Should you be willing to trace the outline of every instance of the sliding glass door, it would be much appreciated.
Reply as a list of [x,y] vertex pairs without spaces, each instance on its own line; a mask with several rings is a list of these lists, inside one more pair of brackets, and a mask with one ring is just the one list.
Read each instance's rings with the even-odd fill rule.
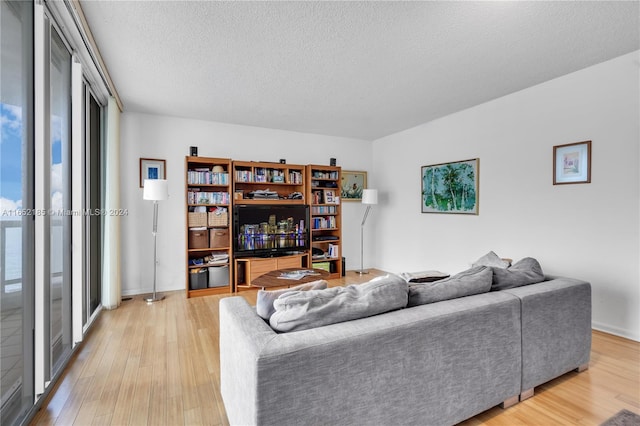
[[34,402],[33,370],[34,350],[33,342],[34,312],[34,231],[33,159],[34,151],[33,126],[34,114],[33,103],[33,2],[15,1],[3,1],[0,5],[0,37],[1,47],[0,70],[0,320],[1,327],[0,336],[0,424],[11,424],[23,417]]
[[105,92],[101,104],[89,81],[98,81],[93,74],[89,78],[77,52],[83,45],[74,47],[76,54],[72,57],[67,26],[57,24],[53,18],[66,10],[57,3],[16,0],[0,0],[0,371],[0,425],[20,424],[30,415],[37,400],[46,394],[70,358],[74,343],[81,341],[84,333],[95,317],[101,305],[103,178],[103,125]]
[[50,250],[49,279],[49,305],[50,334],[49,338],[51,375],[55,374],[60,367],[60,363],[71,349],[71,258],[71,181],[70,177],[71,141],[70,121],[71,101],[71,56],[62,39],[55,28],[50,29],[50,54],[49,75],[50,97],[50,149],[49,170],[50,196],[49,233]]

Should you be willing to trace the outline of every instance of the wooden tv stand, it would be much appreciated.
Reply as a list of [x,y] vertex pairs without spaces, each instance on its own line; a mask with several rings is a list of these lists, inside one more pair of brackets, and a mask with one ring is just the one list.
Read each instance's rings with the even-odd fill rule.
[[234,291],[248,290],[257,288],[251,286],[252,281],[264,274],[275,270],[293,268],[299,268],[308,267],[308,253],[302,253],[300,254],[288,255],[276,257],[258,257],[236,258],[234,261],[234,272],[235,282]]

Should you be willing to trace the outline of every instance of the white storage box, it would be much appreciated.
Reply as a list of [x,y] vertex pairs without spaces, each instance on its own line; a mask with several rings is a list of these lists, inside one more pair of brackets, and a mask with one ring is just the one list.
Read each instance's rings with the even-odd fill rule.
[[224,265],[222,266],[215,266],[209,267],[208,288],[216,287],[223,287],[229,285],[229,265]]

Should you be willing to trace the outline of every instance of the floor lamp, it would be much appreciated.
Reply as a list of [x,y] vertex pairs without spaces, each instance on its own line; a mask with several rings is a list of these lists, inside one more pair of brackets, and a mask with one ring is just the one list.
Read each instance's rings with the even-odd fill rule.
[[378,204],[377,203],[378,194],[376,189],[364,189],[362,195],[362,204],[368,205],[367,207],[361,223],[361,268],[357,273],[361,275],[370,273],[368,271],[363,269],[363,253],[364,241],[363,237],[364,231],[364,226],[372,205]]
[[154,203],[153,224],[153,228],[152,232],[154,241],[154,256],[153,279],[153,293],[144,299],[148,302],[153,302],[163,300],[165,295],[157,294],[156,291],[157,263],[157,231],[158,209],[158,201],[166,200],[168,197],[168,187],[167,180],[161,179],[144,179],[143,200],[152,200]]

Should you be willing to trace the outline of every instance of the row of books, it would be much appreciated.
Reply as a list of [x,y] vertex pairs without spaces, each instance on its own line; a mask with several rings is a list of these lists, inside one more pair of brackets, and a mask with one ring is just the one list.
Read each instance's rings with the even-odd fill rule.
[[254,181],[253,176],[253,172],[250,170],[236,170],[235,173],[235,181],[238,182],[252,182]]
[[313,206],[312,209],[312,213],[313,215],[320,214],[337,214],[337,207],[335,206]]
[[289,183],[294,184],[302,184],[303,182],[303,176],[301,172],[293,171],[292,170],[289,174]]
[[314,172],[313,170],[312,178],[319,179],[338,179],[338,172],[336,171],[323,171],[315,170]]
[[188,191],[188,204],[229,204],[230,197],[228,192],[214,192],[192,191]]
[[[255,173],[251,170],[235,170],[235,178],[236,182],[251,183],[265,183],[269,182],[278,183],[285,183],[285,176],[284,171],[275,169],[256,168]],[[288,183],[293,184],[303,184],[303,173],[296,171],[290,171]]]
[[312,229],[329,229],[337,227],[336,216],[327,216],[325,217],[313,217],[311,221],[312,225]]
[[255,170],[255,174],[254,178],[255,182],[263,183],[264,182],[284,182],[285,175],[283,170],[278,169],[256,168]]
[[189,170],[187,173],[187,184],[205,184],[228,185],[229,183],[229,174],[225,172],[212,172],[207,169],[201,170],[195,169],[197,170]]

